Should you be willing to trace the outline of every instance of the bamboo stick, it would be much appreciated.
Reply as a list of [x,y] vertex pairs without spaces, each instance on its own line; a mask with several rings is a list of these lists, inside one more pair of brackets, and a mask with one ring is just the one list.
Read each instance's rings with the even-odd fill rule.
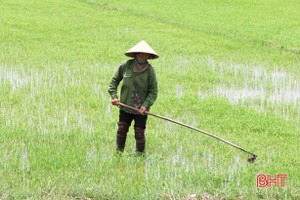
[[[238,149],[248,153],[254,156],[255,159],[257,156],[256,154],[252,153],[247,150],[232,143],[225,140],[214,135],[199,129],[185,124],[171,119],[166,117],[165,117],[145,111],[145,114],[149,115],[166,120],[185,127],[192,129],[198,132],[200,132],[204,134],[214,138],[232,146]],[[136,108],[122,103],[119,103],[119,105],[130,109],[136,111],[138,114],[139,110],[139,109]]]

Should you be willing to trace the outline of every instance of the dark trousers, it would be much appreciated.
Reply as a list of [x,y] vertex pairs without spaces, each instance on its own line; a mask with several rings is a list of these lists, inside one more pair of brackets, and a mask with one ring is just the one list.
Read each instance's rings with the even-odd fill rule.
[[135,114],[128,113],[122,110],[120,110],[119,121],[120,122],[124,122],[130,126],[132,121],[134,120],[135,124],[134,125],[135,129],[137,127],[144,129],[146,129],[146,127],[147,115],[143,115]]
[[118,125],[119,127],[117,134],[117,150],[122,151],[124,150],[127,134],[128,131],[132,121],[134,120],[135,124],[134,125],[135,132],[136,146],[136,150],[139,152],[144,152],[145,148],[145,144],[146,140],[145,136],[145,132],[147,117],[147,115],[143,115],[127,113],[127,112],[120,110],[119,121]]

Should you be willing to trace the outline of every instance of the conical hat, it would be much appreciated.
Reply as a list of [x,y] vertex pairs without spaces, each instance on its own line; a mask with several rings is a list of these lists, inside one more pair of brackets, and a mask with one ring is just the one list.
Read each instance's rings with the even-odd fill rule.
[[147,42],[143,40],[137,44],[125,53],[125,55],[131,57],[135,57],[135,54],[140,53],[146,53],[150,54],[149,60],[150,59],[155,59],[159,57],[157,53],[146,43]]

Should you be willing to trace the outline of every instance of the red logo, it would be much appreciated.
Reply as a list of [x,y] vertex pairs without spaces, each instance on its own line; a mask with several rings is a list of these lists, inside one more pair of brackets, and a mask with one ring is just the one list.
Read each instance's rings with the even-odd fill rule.
[[262,187],[260,188],[267,187],[271,187],[271,183],[274,183],[275,185],[275,187],[279,187],[279,178],[280,180],[280,187],[285,187],[285,178],[288,178],[288,174],[275,174],[275,178],[273,179],[272,179],[270,174],[269,173],[266,177],[264,174],[259,174],[257,177],[257,187]]

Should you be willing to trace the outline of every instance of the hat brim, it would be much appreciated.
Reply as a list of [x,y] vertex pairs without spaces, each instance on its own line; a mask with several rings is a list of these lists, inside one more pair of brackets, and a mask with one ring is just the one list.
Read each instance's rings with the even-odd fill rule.
[[137,44],[124,54],[127,56],[131,57],[135,57],[136,54],[141,53],[146,53],[150,55],[149,59],[157,59],[159,57],[157,53],[148,45],[146,41],[143,40]]
[[147,52],[126,52],[125,55],[129,57],[133,57],[134,58],[136,54],[142,53],[146,53],[150,55],[151,56],[147,59],[156,59],[160,57],[158,55]]

